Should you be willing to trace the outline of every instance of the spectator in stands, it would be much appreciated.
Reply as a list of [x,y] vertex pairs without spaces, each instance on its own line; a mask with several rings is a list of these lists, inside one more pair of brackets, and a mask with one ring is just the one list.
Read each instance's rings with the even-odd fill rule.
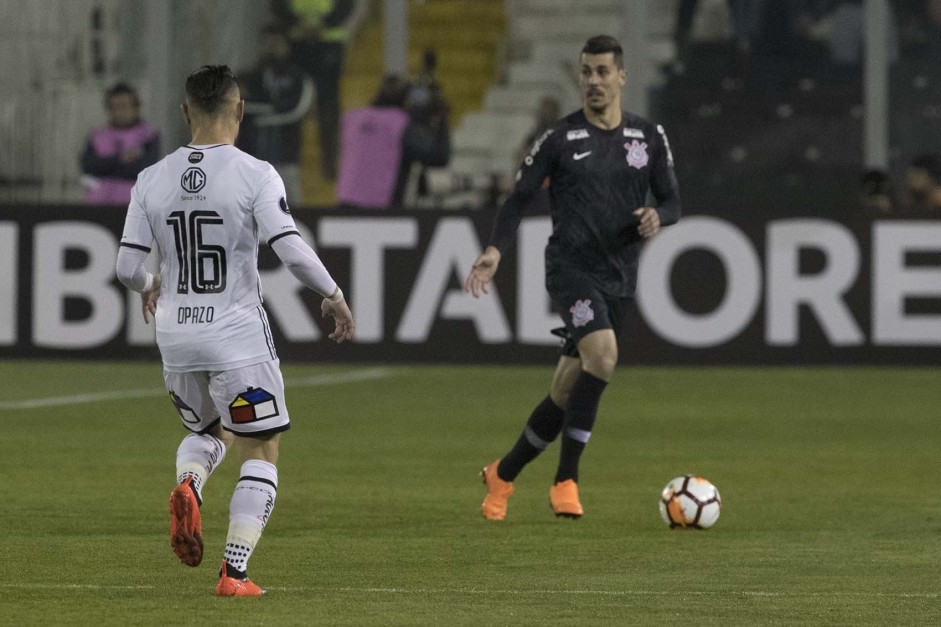
[[941,0],[925,0],[924,4],[925,24],[925,41],[924,56],[926,60],[941,62]]
[[341,127],[342,145],[337,191],[337,200],[340,205],[367,208],[401,207],[406,202],[406,189],[413,174],[413,165],[440,167],[446,166],[450,158],[450,134],[447,121],[447,104],[442,100],[428,99],[426,93],[414,98],[415,91],[403,77],[392,75],[385,77],[375,101],[370,106],[350,111],[343,115]]
[[294,60],[311,75],[316,85],[317,115],[319,129],[321,172],[323,178],[332,181],[336,179],[337,169],[339,119],[341,110],[340,99],[340,79],[342,72],[345,47],[350,35],[350,25],[357,8],[357,0],[271,0],[272,11],[276,18],[289,28]]
[[762,29],[768,0],[728,0],[731,28],[738,48],[741,52],[746,53],[750,51],[754,41]]
[[813,31],[820,20],[828,14],[832,7],[830,0],[789,0],[785,2],[765,2],[754,43],[756,53],[768,56],[780,56],[798,53],[807,41],[814,38]]
[[831,7],[831,0],[781,0],[773,2],[764,2],[760,23],[753,39],[748,68],[749,86],[772,101],[780,101],[797,82],[807,78],[820,76],[821,71],[827,69],[828,53],[826,44],[822,41],[821,26]]
[[[761,29],[767,0],[728,0],[729,20],[736,43],[745,52],[749,51],[753,39]],[[678,56],[683,57],[685,54],[697,9],[699,4],[698,0],[678,0],[674,36]]]
[[933,153],[927,153],[917,156],[911,160],[905,174],[907,190],[906,209],[912,212],[936,213],[941,211],[941,156]]
[[[765,11],[767,0],[728,0],[728,8],[729,20],[733,36],[740,54],[747,54],[751,49],[754,40],[763,27]],[[674,34],[677,56],[681,59],[685,59],[694,21],[699,4],[699,0],[678,0]]]
[[864,172],[860,190],[862,207],[868,214],[882,215],[892,213],[895,207],[895,201],[893,188],[890,177],[882,170],[875,169]]
[[680,0],[677,4],[677,11],[674,29],[674,41],[676,53],[676,58],[681,61],[686,59],[688,46],[692,29],[693,21],[698,3],[698,0]]
[[258,66],[253,70],[244,74],[240,83],[245,104],[245,116],[236,146],[255,157],[271,163],[283,179],[289,204],[303,203],[299,165],[302,139],[301,121],[313,103],[314,93],[313,80],[290,58],[290,43],[284,30],[279,25],[269,25],[262,30],[261,54]]
[[[840,0],[780,0],[773,2],[766,0],[728,0],[728,16],[735,47],[735,58],[731,69],[735,75],[750,74],[753,55],[761,59],[759,73],[776,75],[783,69],[799,65],[807,40],[817,38],[816,31],[821,21]],[[674,35],[678,59],[668,68],[675,73],[683,73],[690,53],[688,49],[690,37],[697,9],[702,4],[695,0],[678,0]],[[774,67],[767,68],[769,58],[775,59]]]
[[119,82],[107,90],[104,101],[108,119],[107,126],[96,128],[89,133],[80,161],[83,174],[82,182],[86,190],[86,201],[91,204],[110,205],[125,205],[129,203],[131,190],[139,173],[145,168],[157,162],[160,156],[159,137],[158,131],[140,118],[140,100],[135,90],[126,83]]
[[429,196],[429,187],[426,174],[426,167],[446,167],[450,160],[449,105],[443,94],[443,89],[436,77],[437,57],[435,50],[427,49],[423,55],[422,68],[409,88],[407,104],[410,120],[404,139],[405,159],[393,199],[394,206],[414,206]]

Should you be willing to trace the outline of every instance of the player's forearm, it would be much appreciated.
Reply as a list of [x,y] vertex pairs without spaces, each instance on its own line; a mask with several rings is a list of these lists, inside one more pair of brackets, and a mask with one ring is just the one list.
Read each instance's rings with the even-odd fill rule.
[[681,205],[678,196],[674,196],[665,199],[659,202],[656,208],[660,218],[660,222],[661,226],[666,226],[674,224],[678,221],[681,215]]
[[278,239],[271,244],[272,248],[291,273],[304,285],[325,297],[330,297],[336,293],[337,285],[318,256],[303,240],[299,235],[292,235]]
[[91,176],[102,177],[114,176],[116,172],[121,166],[120,161],[116,156],[106,157],[100,157],[94,150],[91,143],[89,143],[81,158],[80,163],[83,173]]
[[657,170],[651,182],[651,191],[657,202],[656,206],[662,227],[676,223],[681,215],[681,205],[678,181],[671,166],[664,165],[661,169]]
[[517,188],[507,199],[496,215],[494,222],[489,244],[504,253],[513,242],[522,219],[524,208],[528,206],[533,195]]
[[137,292],[145,292],[153,286],[153,275],[145,269],[144,265],[148,252],[125,246],[120,246],[116,264],[116,275],[120,282],[128,288]]

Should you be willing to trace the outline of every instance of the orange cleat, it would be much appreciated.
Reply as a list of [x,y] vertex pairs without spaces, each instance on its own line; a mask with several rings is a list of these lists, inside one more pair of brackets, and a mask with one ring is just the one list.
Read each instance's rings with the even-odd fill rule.
[[201,515],[198,502],[191,486],[192,477],[188,477],[173,490],[169,498],[171,530],[171,546],[174,552],[181,562],[189,566],[196,567],[201,563],[203,552],[203,542],[201,532]]
[[489,520],[499,521],[504,519],[506,515],[508,498],[514,493],[514,486],[512,482],[503,481],[497,474],[497,468],[500,461],[499,459],[482,468],[481,475],[484,483],[487,487],[487,493],[482,503],[481,509],[484,517]]
[[567,480],[557,483],[550,488],[550,504],[556,516],[577,519],[581,517],[584,512],[579,497],[577,484],[571,478]]
[[216,595],[222,597],[256,597],[266,594],[266,590],[260,587],[247,578],[241,579],[227,576],[226,571],[226,563],[223,559],[219,580],[216,589]]

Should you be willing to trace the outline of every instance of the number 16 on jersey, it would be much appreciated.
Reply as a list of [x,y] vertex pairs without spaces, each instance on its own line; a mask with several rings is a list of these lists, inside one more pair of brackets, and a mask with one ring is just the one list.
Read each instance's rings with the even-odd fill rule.
[[209,210],[193,211],[188,214],[184,211],[179,210],[169,214],[167,223],[173,230],[179,270],[177,285],[177,293],[184,294],[191,292],[198,294],[207,294],[224,292],[226,285],[226,252],[223,246],[205,243],[203,239],[205,227],[211,225],[222,225],[223,221],[217,212]]

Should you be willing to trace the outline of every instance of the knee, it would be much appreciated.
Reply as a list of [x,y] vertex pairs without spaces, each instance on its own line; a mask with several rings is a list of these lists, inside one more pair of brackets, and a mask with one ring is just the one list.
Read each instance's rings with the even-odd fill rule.
[[268,462],[276,465],[279,457],[279,452],[280,432],[273,435],[257,437],[253,436],[240,436],[236,438],[237,445],[240,459],[243,463],[248,460],[254,459]]
[[617,354],[612,354],[604,353],[602,354],[585,356],[583,354],[581,364],[582,370],[597,378],[607,381],[611,378],[617,363]]
[[222,442],[227,448],[233,445],[235,437],[233,433],[222,428],[221,424],[217,424],[210,432],[211,435]]
[[554,386],[550,391],[550,398],[555,405],[561,408],[567,407],[570,396],[570,389],[562,389],[557,386]]

